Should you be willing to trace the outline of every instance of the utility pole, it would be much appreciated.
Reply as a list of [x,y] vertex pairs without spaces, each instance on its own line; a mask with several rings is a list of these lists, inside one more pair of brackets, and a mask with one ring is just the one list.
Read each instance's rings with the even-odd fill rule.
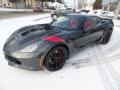
[[74,9],[75,7],[75,0],[74,1]]
[[2,4],[2,0],[0,0],[1,2],[0,3]]
[[102,5],[102,10],[101,17],[103,12],[104,12],[105,6],[106,5]]
[[109,3],[107,7],[107,12],[106,16],[108,16],[110,9],[111,3]]
[[118,0],[118,4],[116,10],[115,11],[115,15],[114,19],[118,19],[120,10],[120,0]]

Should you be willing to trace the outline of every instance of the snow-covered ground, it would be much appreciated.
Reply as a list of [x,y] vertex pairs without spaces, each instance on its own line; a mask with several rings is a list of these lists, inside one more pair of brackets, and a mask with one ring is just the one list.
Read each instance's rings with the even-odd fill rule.
[[79,50],[78,53],[71,57],[66,63],[63,69],[55,72],[50,72],[46,70],[44,71],[29,71],[12,67],[8,66],[6,61],[4,57],[2,49],[6,39],[16,30],[21,27],[34,24],[47,23],[51,21],[50,15],[49,14],[45,14],[43,15],[38,15],[26,17],[3,20],[0,21],[0,54],[0,90],[120,90],[120,21],[114,21],[115,23],[114,31],[111,38],[110,42],[106,45],[90,45]]
[[[109,17],[114,17],[115,13],[113,11],[109,11],[107,16],[107,11],[102,11],[101,9],[99,10],[92,10],[87,14],[93,15],[106,17],[108,16]],[[95,14],[95,12],[96,12],[96,13]],[[120,18],[120,15],[119,16]]]
[[0,8],[0,11],[11,11],[9,12],[18,11],[34,11],[31,9],[17,9],[5,8]]

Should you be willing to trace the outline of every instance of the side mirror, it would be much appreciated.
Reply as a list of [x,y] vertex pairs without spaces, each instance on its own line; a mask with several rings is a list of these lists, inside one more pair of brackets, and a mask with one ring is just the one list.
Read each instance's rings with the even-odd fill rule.
[[107,21],[103,20],[102,19],[101,23],[105,23]]

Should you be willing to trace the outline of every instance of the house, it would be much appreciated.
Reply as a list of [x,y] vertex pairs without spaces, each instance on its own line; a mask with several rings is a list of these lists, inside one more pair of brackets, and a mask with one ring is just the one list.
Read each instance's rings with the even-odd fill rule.
[[14,5],[11,3],[7,0],[0,0],[0,7],[9,8],[10,8]]

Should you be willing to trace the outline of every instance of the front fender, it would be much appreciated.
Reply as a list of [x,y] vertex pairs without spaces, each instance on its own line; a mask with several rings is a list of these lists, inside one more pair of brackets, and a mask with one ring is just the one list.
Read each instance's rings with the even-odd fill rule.
[[46,44],[46,48],[42,54],[40,56],[40,68],[43,69],[44,63],[46,57],[49,52],[50,51],[54,48],[58,46],[61,46],[62,45],[66,47],[69,55],[70,51],[69,52],[70,49],[68,45],[64,42],[55,43],[47,41]]

